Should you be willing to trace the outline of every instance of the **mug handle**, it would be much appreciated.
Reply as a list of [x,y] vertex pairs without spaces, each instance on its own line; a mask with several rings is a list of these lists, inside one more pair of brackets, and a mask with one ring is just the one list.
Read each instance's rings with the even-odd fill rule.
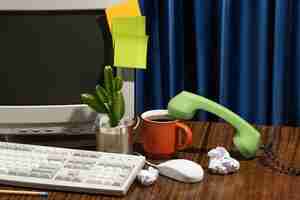
[[134,126],[133,125],[133,130],[135,130],[139,127],[141,122],[141,119],[138,115],[136,118],[136,122]]
[[176,127],[183,129],[185,134],[185,142],[182,144],[177,144],[177,147],[175,147],[179,150],[182,150],[188,146],[188,145],[192,144],[192,132],[191,128],[190,128],[186,125],[180,122],[175,122]]

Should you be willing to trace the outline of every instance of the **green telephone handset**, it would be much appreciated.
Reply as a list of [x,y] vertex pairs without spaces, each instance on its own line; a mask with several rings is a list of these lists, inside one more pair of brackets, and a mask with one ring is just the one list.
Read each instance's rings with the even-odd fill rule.
[[237,131],[233,139],[233,141],[236,147],[240,152],[243,157],[250,158],[255,157],[255,156],[260,144],[260,133],[256,129],[243,119],[225,107],[201,96],[185,91],[183,91],[177,95],[169,101],[168,107],[168,111],[171,116],[175,118],[182,119],[192,119],[197,109],[202,109],[209,112],[213,113],[227,121],[237,129]]

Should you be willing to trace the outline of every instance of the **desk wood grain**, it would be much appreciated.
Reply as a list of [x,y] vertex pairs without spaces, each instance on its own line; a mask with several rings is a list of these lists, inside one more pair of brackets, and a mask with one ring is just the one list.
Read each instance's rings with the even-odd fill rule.
[[[232,127],[224,123],[206,123],[192,122],[188,124],[193,128],[193,145],[188,149],[183,152],[179,152],[176,157],[190,159],[202,165],[205,170],[205,178],[201,183],[189,184],[179,183],[164,177],[159,177],[158,181],[153,185],[149,187],[144,187],[135,182],[131,187],[127,195],[123,197],[115,197],[99,195],[92,195],[76,193],[49,191],[49,200],[144,200],[186,200],[200,199],[213,200],[236,200],[234,199],[251,200],[282,200],[286,199],[293,200],[300,200],[300,177],[291,176],[280,174],[261,164],[258,153],[258,158],[251,160],[241,160],[241,167],[239,172],[231,175],[226,176],[214,175],[207,173],[208,158],[206,157],[207,150],[219,145],[225,146],[226,148],[233,149],[232,138],[234,131]],[[300,128],[284,127],[268,127],[262,126],[257,128],[262,132],[263,143],[266,142],[270,131],[280,132],[281,138],[281,142],[285,148],[281,149],[283,158],[289,158],[297,153],[295,149],[290,149],[289,144],[296,141],[300,133]],[[43,199],[40,197],[36,197],[20,195],[1,195],[0,199],[13,200],[32,200]],[[0,189],[16,189],[23,190],[27,188],[18,188],[1,185]]]

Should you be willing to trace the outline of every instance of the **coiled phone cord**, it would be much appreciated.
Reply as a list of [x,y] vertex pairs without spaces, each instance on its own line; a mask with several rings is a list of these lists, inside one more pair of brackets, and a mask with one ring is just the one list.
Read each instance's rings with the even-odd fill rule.
[[[269,140],[267,144],[262,146],[261,148],[263,151],[262,161],[264,165],[269,167],[274,170],[279,172],[285,174],[292,176],[299,176],[300,174],[300,168],[298,167],[290,166],[290,164],[286,163],[283,161],[277,156],[276,155],[273,150],[274,148],[278,148],[279,140],[278,136],[272,132],[269,135]],[[297,148],[300,148],[299,145],[299,138],[297,143],[295,151],[297,151]],[[277,142],[276,144],[274,143]]]

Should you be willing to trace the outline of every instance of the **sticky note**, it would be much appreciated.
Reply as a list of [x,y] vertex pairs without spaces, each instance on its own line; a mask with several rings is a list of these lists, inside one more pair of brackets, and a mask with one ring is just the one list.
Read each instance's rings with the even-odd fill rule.
[[145,24],[145,17],[143,16],[137,16],[135,17],[116,17],[112,18],[112,29],[111,31],[113,36],[115,34],[124,35],[140,36],[144,36],[146,35]]
[[114,46],[114,66],[118,67],[131,68],[146,69],[147,59],[147,52],[148,36],[137,36],[123,35],[119,35],[115,34],[113,38]]
[[141,13],[139,5],[138,0],[124,0],[124,2],[111,7],[106,9],[106,13],[107,19],[110,29],[111,29],[112,25],[112,18],[116,17],[120,17],[137,16],[141,16]]

